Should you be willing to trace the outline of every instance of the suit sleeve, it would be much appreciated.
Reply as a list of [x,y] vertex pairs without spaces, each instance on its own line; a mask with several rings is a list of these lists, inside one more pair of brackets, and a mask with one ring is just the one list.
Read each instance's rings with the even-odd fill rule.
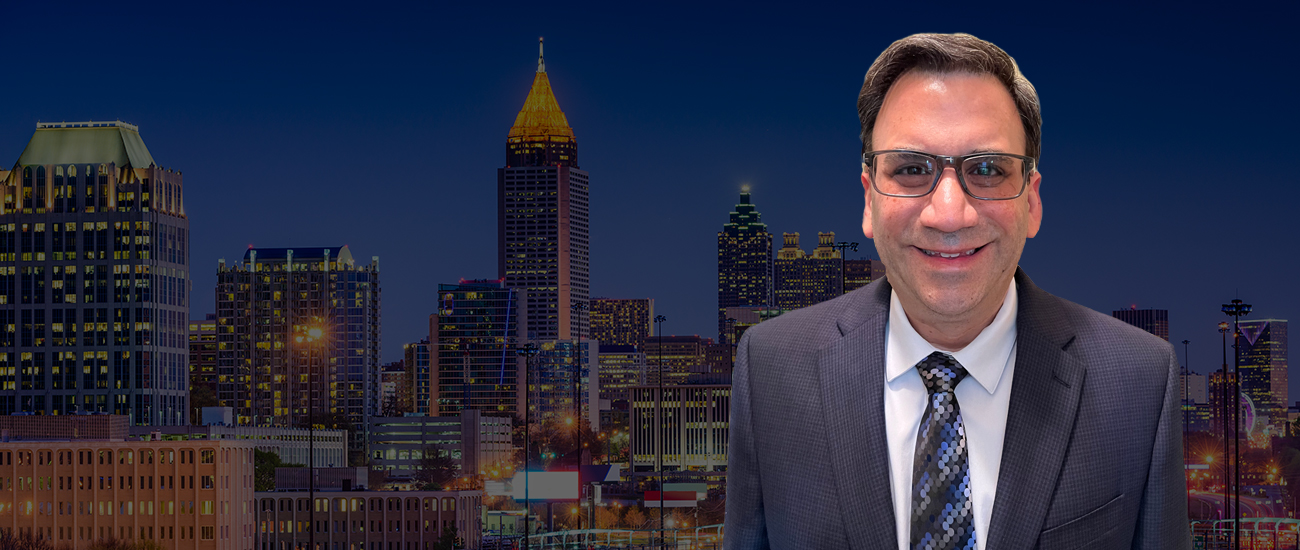
[[1170,346],[1166,388],[1144,493],[1141,500],[1133,548],[1144,550],[1169,549],[1192,549],[1187,511],[1187,494],[1182,451],[1181,413],[1182,405],[1179,399],[1179,366],[1176,354]]
[[757,455],[755,451],[752,417],[751,367],[748,350],[751,331],[747,331],[739,342],[736,361],[733,372],[729,425],[727,488],[725,524],[724,550],[765,550],[769,548]]

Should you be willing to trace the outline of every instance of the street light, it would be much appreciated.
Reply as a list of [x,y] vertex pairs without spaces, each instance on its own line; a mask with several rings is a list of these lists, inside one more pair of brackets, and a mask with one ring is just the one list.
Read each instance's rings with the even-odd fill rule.
[[831,245],[841,253],[841,294],[845,294],[844,285],[846,276],[845,275],[845,269],[844,258],[846,250],[857,251],[858,246],[858,242],[839,242]]
[[1222,519],[1226,519],[1229,499],[1229,448],[1230,442],[1228,424],[1228,417],[1230,413],[1231,400],[1229,396],[1229,372],[1226,361],[1226,334],[1229,329],[1229,324],[1224,320],[1218,324],[1218,329],[1221,334],[1222,342],[1222,365],[1221,369],[1222,375],[1220,392],[1221,400],[1220,421],[1223,433],[1224,456],[1223,479],[1223,512]]
[[529,538],[530,530],[529,526],[531,511],[529,496],[529,454],[531,418],[529,402],[531,391],[531,372],[534,359],[540,351],[539,345],[530,341],[517,351],[518,355],[525,357],[526,369],[525,392],[525,440],[523,469],[525,490],[525,510],[524,549],[529,548]]
[[[314,518],[316,507],[316,501],[314,497],[315,481],[314,445],[315,410],[314,401],[316,390],[315,384],[310,384],[317,379],[313,374],[312,350],[316,347],[315,342],[323,342],[324,331],[316,324],[309,326],[299,326],[295,328],[301,333],[295,337],[295,341],[300,344],[307,344],[307,365],[309,386],[308,391],[309,457],[309,499],[311,503],[309,510],[309,519],[311,526],[309,533],[309,545],[312,550],[316,550],[314,543],[315,533],[317,529]],[[313,324],[321,321],[319,317],[313,317]]]
[[1252,306],[1239,299],[1233,299],[1230,303],[1222,305],[1222,311],[1233,318],[1234,348],[1233,410],[1234,428],[1234,539],[1236,548],[1240,549],[1240,530],[1239,526],[1240,512],[1240,409],[1238,403],[1240,399],[1239,348],[1239,318],[1251,312]]
[[[1188,402],[1188,394],[1190,378],[1190,358],[1188,351],[1189,340],[1182,340],[1185,348],[1184,355],[1184,363],[1182,380],[1183,390],[1183,400],[1180,406],[1182,412],[1183,422],[1183,440],[1186,441],[1188,430],[1188,414],[1187,410]],[[1184,444],[1184,461],[1186,464],[1190,451]]]
[[[583,311],[587,311],[589,306],[586,302],[576,302],[570,305],[577,322],[575,330],[570,331],[576,334],[575,358],[572,379],[574,415],[575,419],[581,419],[581,412],[579,388],[579,382],[582,360],[584,356],[581,346],[582,328],[581,320]],[[581,465],[581,448],[579,444],[581,440],[581,422],[577,421],[575,425],[575,448],[579,455],[578,461]]]
[[658,436],[657,468],[660,474],[659,492],[660,496],[660,518],[661,540],[663,535],[664,519],[664,487],[665,479],[663,461],[663,449],[666,442],[664,432],[662,428],[663,421],[662,410],[663,393],[664,389],[663,380],[663,372],[662,323],[666,321],[666,317],[662,315],[657,315],[654,320],[657,326],[656,330],[658,339],[658,394],[656,402],[656,425]]

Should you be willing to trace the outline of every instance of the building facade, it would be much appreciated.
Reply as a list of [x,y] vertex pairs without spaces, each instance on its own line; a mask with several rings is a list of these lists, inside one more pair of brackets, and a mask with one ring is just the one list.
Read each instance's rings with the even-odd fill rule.
[[444,532],[454,528],[467,550],[480,548],[482,491],[316,491],[314,503],[308,491],[256,492],[256,544],[249,547],[261,550],[311,550],[312,540],[320,550],[424,550],[435,547]]
[[498,243],[499,275],[508,287],[526,291],[527,301],[526,333],[528,340],[543,341],[589,338],[589,174],[578,167],[576,138],[555,98],[539,51],[538,66],[531,89],[508,135],[505,167],[498,169]]
[[500,471],[510,464],[513,450],[511,438],[512,417],[486,414],[478,410],[466,409],[455,415],[430,417],[426,416],[376,417],[371,420],[370,439],[371,469],[386,471],[391,478],[408,479],[412,477],[425,453],[435,450],[455,461],[464,475],[475,475],[497,467]]
[[661,397],[659,386],[642,386],[632,388],[632,405],[630,422],[631,466],[634,471],[713,470],[725,468],[727,461],[727,446],[729,431],[730,385],[665,386]]
[[1287,409],[1289,405],[1287,343],[1287,321],[1279,319],[1257,319],[1238,323],[1241,334],[1238,340],[1239,365],[1242,392],[1251,398],[1255,405],[1257,416],[1280,432],[1284,427],[1287,417]]
[[652,321],[654,317],[654,300],[649,298],[637,299],[594,298],[591,302],[590,320],[591,324],[591,338],[597,340],[602,345],[641,346],[646,339],[654,334]]
[[730,307],[753,306],[769,306],[772,302],[773,279],[772,262],[772,237],[751,200],[750,190],[746,185],[741,192],[739,202],[730,214],[730,220],[718,234],[718,328],[720,341],[729,341],[726,310]]
[[166,441],[226,441],[247,443],[257,450],[276,453],[284,464],[308,464],[313,462],[317,468],[327,468],[345,466],[348,462],[347,448],[348,436],[347,430],[321,429],[311,430],[295,428],[205,425],[201,426],[138,426],[130,428],[130,435]]
[[[190,392],[192,396],[197,392],[205,392],[215,399],[217,392],[217,368],[218,360],[217,323],[215,314],[207,314],[203,320],[189,320],[189,362]],[[204,406],[200,401],[191,398],[190,402],[195,407]]]
[[818,245],[811,254],[805,254],[799,247],[799,233],[783,233],[784,243],[773,263],[774,283],[774,304],[776,308],[788,310],[810,306],[843,294],[844,277],[842,255],[835,247],[835,233],[818,233]]
[[0,389],[0,414],[22,411],[37,414],[66,414],[72,412],[106,412],[130,415],[133,423],[166,425],[187,423],[189,374],[186,369],[189,291],[188,222],[184,211],[182,173],[157,167],[134,124],[94,121],[81,123],[41,123],[11,170],[0,170],[5,199],[0,205]]
[[219,550],[249,550],[254,547],[253,480],[254,465],[252,444],[241,441],[136,441],[75,439],[52,441],[8,441],[0,451],[0,479],[15,480],[0,491],[0,527],[31,532],[59,547],[83,549],[103,539],[121,539],[127,542],[153,541],[169,549]]
[[883,261],[870,259],[844,259],[843,264],[844,278],[843,282],[844,292],[846,293],[867,285],[885,276],[885,267]]
[[1134,306],[1126,310],[1114,310],[1112,314],[1113,317],[1169,341],[1169,330],[1168,311],[1157,309],[1138,309]]
[[347,246],[328,248],[250,248],[238,264],[228,266],[220,260],[217,276],[218,403],[233,408],[237,425],[289,427],[304,427],[310,420],[328,427],[349,428],[351,451],[364,452],[366,417],[379,413],[380,283],[377,257],[368,264],[356,264]]
[[590,365],[599,365],[598,343],[590,340],[560,340],[540,343],[538,355],[533,359],[529,401],[533,421],[537,422],[587,419],[593,431],[600,430],[599,405],[599,381],[598,372],[591,370]]
[[[525,359],[516,352],[525,340],[524,333],[530,309],[527,291],[506,286],[504,280],[463,280],[456,284],[440,284],[438,288],[438,311],[430,317],[429,349],[432,379],[429,396],[417,394],[414,400],[428,402],[434,416],[454,415],[465,409],[521,415],[525,388]],[[418,407],[415,412],[426,412]]]
[[686,336],[666,336],[650,338],[642,348],[646,358],[646,369],[643,377],[645,385],[658,385],[662,376],[663,384],[668,385],[684,384],[690,374],[710,371],[707,354],[707,348],[713,340],[695,335]]
[[647,364],[646,355],[635,346],[627,345],[609,345],[603,343],[599,345],[598,375],[600,384],[599,395],[604,409],[607,402],[630,400],[630,388],[644,384],[645,369]]

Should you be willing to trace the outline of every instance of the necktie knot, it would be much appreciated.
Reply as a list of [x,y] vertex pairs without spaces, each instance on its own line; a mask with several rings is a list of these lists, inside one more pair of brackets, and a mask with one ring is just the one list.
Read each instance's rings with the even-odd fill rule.
[[915,365],[930,394],[942,392],[953,392],[962,379],[967,375],[966,369],[952,356],[942,352],[936,351]]

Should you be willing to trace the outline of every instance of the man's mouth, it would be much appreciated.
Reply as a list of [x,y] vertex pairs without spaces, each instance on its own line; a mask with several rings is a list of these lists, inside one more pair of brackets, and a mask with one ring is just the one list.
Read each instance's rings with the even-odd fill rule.
[[973,249],[954,251],[937,251],[917,247],[928,256],[935,257],[945,258],[949,259],[972,255],[981,250],[983,246],[972,248]]

